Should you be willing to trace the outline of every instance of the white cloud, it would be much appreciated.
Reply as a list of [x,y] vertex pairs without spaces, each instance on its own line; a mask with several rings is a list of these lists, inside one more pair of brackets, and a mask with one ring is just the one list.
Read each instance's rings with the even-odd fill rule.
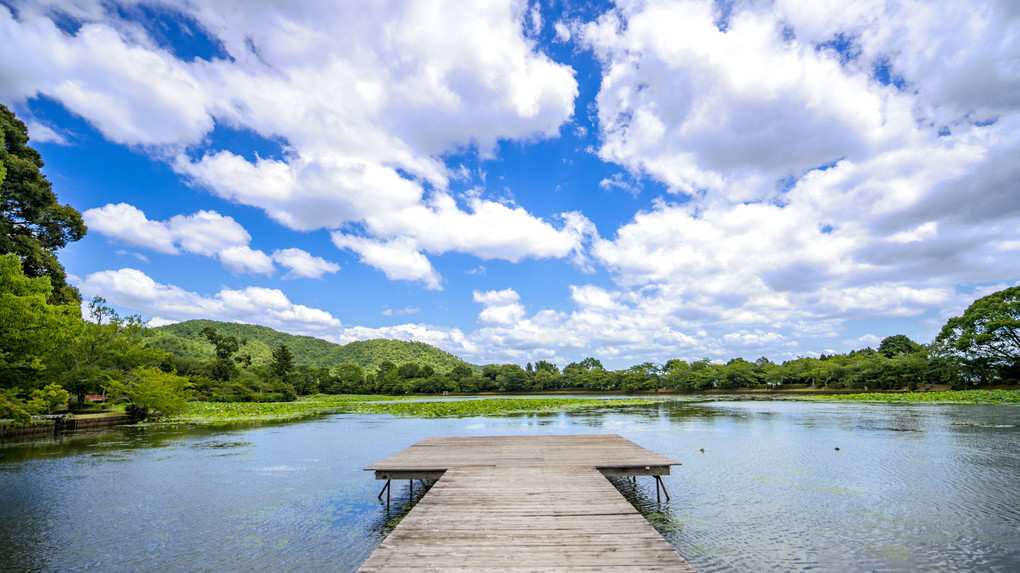
[[682,193],[694,193],[707,189],[740,200],[759,199],[773,194],[776,180],[843,158],[855,160],[906,142],[914,135],[911,100],[869,78],[868,71],[843,67],[837,55],[806,42],[783,40],[783,13],[735,8],[725,33],[717,28],[713,3],[705,1],[653,1],[611,12],[584,28],[584,38],[603,62],[605,73],[598,97],[598,116],[604,141],[599,153],[602,158],[654,176]]
[[338,248],[351,250],[359,254],[362,262],[382,270],[388,278],[395,280],[422,281],[428,289],[441,290],[441,278],[426,257],[418,251],[418,247],[411,239],[399,238],[384,242],[368,238],[348,235],[335,231],[332,235],[333,242]]
[[[1013,73],[1020,48],[1009,31],[1020,24],[1020,13],[994,1],[949,8],[941,3],[862,2],[835,6],[794,2],[736,4],[722,31],[711,1],[650,2],[623,5],[583,28],[584,40],[601,60],[605,75],[597,98],[602,158],[656,179],[688,197],[676,204],[660,201],[619,228],[611,239],[594,238],[591,259],[611,269],[617,289],[572,288],[579,308],[626,304],[628,312],[647,317],[650,329],[632,328],[654,340],[654,329],[685,332],[699,324],[706,331],[705,351],[770,348],[779,353],[796,353],[792,340],[770,339],[773,332],[809,337],[835,337],[851,321],[894,316],[919,317],[956,299],[955,285],[999,280],[1020,262],[1015,251],[1000,247],[1020,240],[1019,164],[1020,100],[1015,97],[1020,75]],[[842,53],[830,45],[837,36],[851,47]]]
[[158,283],[140,270],[126,268],[114,271],[106,271],[90,274],[77,285],[86,298],[100,294],[112,305],[132,308],[151,316],[157,325],[198,318],[264,325],[287,333],[333,338],[342,327],[341,322],[326,311],[292,303],[281,290],[256,287],[248,287],[238,290],[226,288],[211,296],[188,291],[174,285]]
[[389,308],[385,308],[381,313],[382,315],[387,316],[395,316],[415,314],[419,313],[422,309],[415,307],[406,307],[402,309],[394,310]]
[[83,219],[90,231],[97,232],[125,243],[145,247],[159,252],[173,254],[178,252],[176,238],[167,224],[148,220],[142,211],[126,203],[108,204],[101,208],[89,209],[83,213]]
[[[275,221],[297,230],[329,229],[338,248],[351,250],[394,280],[412,280],[437,290],[445,284],[429,257],[451,252],[515,263],[530,258],[569,258],[585,270],[607,269],[613,285],[575,284],[562,298],[566,309],[529,310],[515,290],[475,292],[481,326],[473,333],[427,325],[347,329],[343,336],[424,337],[473,356],[514,359],[582,352],[621,360],[669,356],[798,355],[808,340],[865,341],[848,323],[880,317],[921,317],[965,305],[969,284],[1006,284],[1020,266],[1020,119],[1019,12],[1011,2],[736,2],[721,27],[716,3],[706,0],[627,2],[587,25],[542,14],[534,2],[409,2],[315,7],[282,3],[272,11],[242,3],[178,3],[226,48],[230,59],[182,61],[155,44],[142,29],[107,12],[97,0],[63,6],[85,23],[75,36],[58,31],[46,17],[47,2],[18,3],[18,19],[0,7],[0,33],[20,50],[0,53],[0,99],[17,103],[40,95],[60,102],[115,141],[140,145],[219,198],[262,209]],[[542,217],[478,189],[458,196],[447,186],[475,171],[443,161],[473,148],[490,160],[499,141],[555,137],[571,120],[578,91],[571,69],[542,55],[533,33],[551,22],[558,41],[581,41],[597,55],[604,71],[595,106],[600,158],[620,166],[601,188],[631,187],[635,201],[647,199],[652,179],[670,192],[603,237],[580,211]],[[92,230],[163,253],[192,252],[218,257],[236,272],[271,272],[274,259],[294,276],[322,276],[333,268],[324,258],[254,252],[245,229],[211,211],[151,222],[137,209],[121,203],[85,213]],[[252,160],[206,142],[213,124],[280,142],[282,152]],[[194,304],[219,298],[190,296]]]
[[511,288],[507,288],[499,291],[474,291],[473,296],[474,302],[486,305],[504,305],[514,303],[520,300],[519,294]]
[[176,215],[167,221],[168,228],[181,248],[189,252],[212,256],[226,248],[246,246],[251,241],[251,237],[245,229],[231,217],[221,215],[214,211],[207,211],[203,210],[191,215]]
[[314,256],[300,249],[294,248],[276,250],[272,256],[272,260],[291,270],[284,278],[320,278],[327,273],[337,273],[340,269],[339,265],[319,257]]
[[245,229],[231,217],[221,215],[214,211],[200,211],[191,215],[177,215],[164,222],[148,220],[143,212],[132,205],[121,203],[87,210],[83,214],[83,218],[90,230],[95,231],[118,241],[148,248],[165,254],[177,254],[181,251],[219,258],[226,268],[236,274],[244,273],[271,274],[274,270],[273,263],[269,256],[248,246],[252,238]]
[[556,41],[561,42],[569,42],[572,36],[572,34],[569,26],[563,22],[554,22],[554,28]]
[[[408,259],[407,245],[413,242],[426,252],[464,251],[485,258],[562,257],[576,247],[572,236],[520,210],[477,199],[464,211],[451,204],[425,205],[423,182],[442,192],[451,176],[440,156],[472,147],[489,156],[501,140],[557,137],[560,126],[570,119],[578,89],[571,69],[543,55],[529,35],[542,27],[541,9],[511,0],[481,3],[423,0],[381,3],[370,8],[352,5],[280,5],[271,10],[248,3],[166,2],[161,8],[183,12],[228,53],[230,58],[181,60],[157,44],[141,26],[119,16],[98,0],[85,1],[69,6],[17,1],[17,18],[6,8],[0,8],[0,27],[9,43],[20,48],[0,55],[0,100],[19,102],[40,94],[55,99],[116,142],[147,146],[158,158],[169,158],[174,169],[222,198],[263,209],[273,219],[295,230],[339,229],[346,223],[361,223],[377,250],[394,247],[395,254],[372,256],[373,261]],[[216,124],[284,143],[283,156],[249,160],[204,140]],[[57,10],[83,22],[76,34],[62,33],[47,16]],[[412,216],[421,212],[450,231],[434,237],[416,224]],[[395,277],[409,274],[400,268],[386,271]],[[436,289],[439,280],[433,276],[425,284]]]
[[244,245],[225,248],[219,252],[219,257],[224,266],[235,274],[249,273],[270,275],[274,272],[273,260],[263,252]]
[[60,133],[47,125],[34,121],[29,120],[25,122],[32,144],[39,143],[54,143],[60,145],[69,145],[69,140],[64,134]]
[[524,307],[518,303],[520,297],[518,293],[510,288],[497,291],[474,291],[472,300],[485,306],[478,316],[478,320],[482,323],[491,326],[495,325],[508,326],[515,324],[522,319],[525,313]]
[[21,101],[41,93],[58,100],[73,112],[87,119],[115,142],[133,144],[157,144],[195,142],[214,125],[206,109],[210,102],[201,77],[194,73],[194,67],[174,59],[149,43],[132,29],[117,30],[108,22],[85,22],[73,37],[63,33],[45,16],[48,6],[17,2],[17,20],[8,8],[0,9],[0,27],[7,44],[18,46],[18,50],[8,50],[0,62],[6,80],[0,88],[0,100]]

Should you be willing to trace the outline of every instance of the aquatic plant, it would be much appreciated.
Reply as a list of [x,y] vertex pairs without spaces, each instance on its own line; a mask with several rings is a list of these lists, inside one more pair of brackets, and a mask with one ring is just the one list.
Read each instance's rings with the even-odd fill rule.
[[1020,403],[1020,390],[962,390],[960,391],[924,392],[890,393],[866,393],[810,396],[803,396],[796,398],[803,400],[837,402],[845,401],[864,402],[905,403],[977,404]]
[[368,395],[319,395],[292,402],[190,402],[186,412],[168,420],[175,423],[218,423],[240,421],[264,421],[297,419],[324,414],[347,413],[387,414],[399,416],[428,418],[447,417],[499,416],[511,414],[544,413],[599,408],[606,408],[653,403],[656,399],[535,398],[492,398],[450,401],[425,401],[411,397]]
[[496,416],[512,414],[543,413],[649,404],[657,401],[653,399],[603,399],[581,398],[488,398],[456,401],[389,402],[377,402],[356,404],[354,411],[365,413],[379,413],[422,418]]

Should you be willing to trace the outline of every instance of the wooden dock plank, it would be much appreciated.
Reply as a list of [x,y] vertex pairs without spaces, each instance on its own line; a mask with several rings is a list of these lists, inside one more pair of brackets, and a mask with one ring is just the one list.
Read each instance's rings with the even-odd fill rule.
[[450,468],[361,567],[361,572],[386,571],[510,571],[514,570],[571,571],[693,571],[675,551],[595,468],[575,466],[546,466],[512,467],[485,466]]
[[678,463],[614,435],[463,438],[429,438],[366,468],[380,473],[429,470],[446,472],[359,568],[362,573],[413,571],[498,571],[504,573],[519,571],[657,571],[694,572],[691,568],[605,478],[598,468],[623,468],[635,471],[660,471]]

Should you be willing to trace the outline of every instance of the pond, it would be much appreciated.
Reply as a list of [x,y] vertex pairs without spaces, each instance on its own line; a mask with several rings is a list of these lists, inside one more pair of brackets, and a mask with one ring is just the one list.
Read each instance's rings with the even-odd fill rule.
[[130,429],[67,437],[56,441],[0,446],[0,571],[131,571],[354,570],[375,548],[408,507],[408,482],[395,482],[391,510],[376,498],[382,484],[362,468],[429,436],[458,436],[615,433],[683,463],[664,479],[672,501],[657,504],[653,479],[614,482],[698,572],[759,571],[1020,571],[1020,410],[1017,406],[850,404],[757,401],[667,402],[586,413],[425,420],[376,415],[335,415],[297,423],[212,429]]

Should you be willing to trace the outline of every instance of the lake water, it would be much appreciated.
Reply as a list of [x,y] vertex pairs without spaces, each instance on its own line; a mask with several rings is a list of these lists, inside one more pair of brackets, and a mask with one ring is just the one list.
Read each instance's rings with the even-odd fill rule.
[[69,437],[56,442],[0,446],[0,571],[346,571],[355,570],[393,526],[408,504],[408,482],[395,482],[391,511],[376,499],[382,484],[361,468],[429,436],[615,433],[682,463],[664,481],[673,500],[657,505],[653,479],[640,477],[636,488],[623,479],[616,485],[699,572],[750,571],[848,571],[1020,572],[1020,408],[1013,406],[957,406],[728,401],[694,403],[678,401],[606,412],[496,418],[407,419],[378,415],[337,415],[304,422],[223,429],[135,429]]

